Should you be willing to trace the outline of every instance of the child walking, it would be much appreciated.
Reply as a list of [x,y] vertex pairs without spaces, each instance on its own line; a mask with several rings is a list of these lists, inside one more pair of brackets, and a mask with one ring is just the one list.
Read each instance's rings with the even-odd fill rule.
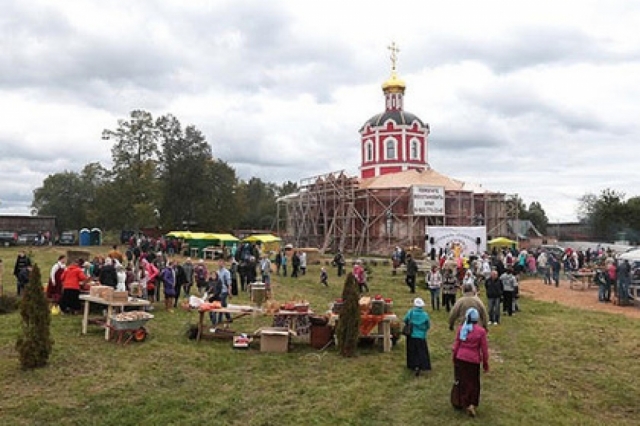
[[321,284],[322,284],[326,287],[328,287],[328,275],[325,267],[322,267],[321,269],[320,280]]

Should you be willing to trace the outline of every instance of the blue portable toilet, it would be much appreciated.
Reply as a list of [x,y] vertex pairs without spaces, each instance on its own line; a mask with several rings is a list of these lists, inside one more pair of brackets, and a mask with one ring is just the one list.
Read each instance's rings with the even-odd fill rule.
[[102,234],[101,230],[98,228],[93,228],[90,233],[90,245],[96,245],[98,246],[102,244],[101,234]]
[[79,245],[82,246],[89,246],[91,243],[90,234],[90,230],[86,228],[84,228],[79,231]]

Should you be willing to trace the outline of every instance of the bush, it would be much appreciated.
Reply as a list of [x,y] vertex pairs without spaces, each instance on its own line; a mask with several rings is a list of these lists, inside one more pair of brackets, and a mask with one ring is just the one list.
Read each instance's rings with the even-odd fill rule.
[[0,298],[0,314],[8,314],[14,312],[18,307],[18,298],[14,296],[2,295]]
[[341,355],[346,357],[350,357],[355,355],[358,342],[360,321],[359,300],[359,287],[353,274],[349,272],[345,282],[342,295],[343,302],[337,327],[338,350]]
[[16,343],[16,348],[19,354],[20,364],[23,369],[32,369],[46,366],[52,350],[53,342],[50,335],[50,310],[42,287],[40,270],[37,264],[35,264],[30,274],[29,281],[24,291],[20,305],[20,312],[22,319],[22,332]]

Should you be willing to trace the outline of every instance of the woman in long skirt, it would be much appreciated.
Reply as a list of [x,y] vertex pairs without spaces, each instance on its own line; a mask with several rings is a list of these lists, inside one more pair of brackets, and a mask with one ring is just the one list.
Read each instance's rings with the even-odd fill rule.
[[413,308],[408,311],[404,318],[404,322],[412,324],[412,333],[407,338],[406,349],[407,347],[407,367],[414,372],[417,377],[423,371],[431,371],[430,357],[427,342],[427,333],[430,327],[430,320],[429,316],[424,310],[424,301],[420,298],[414,299]]
[[453,348],[454,373],[458,388],[459,396],[459,404],[460,408],[464,408],[470,416],[475,417],[476,413],[476,408],[479,404],[480,392],[480,365],[482,365],[485,372],[489,372],[488,355],[487,334],[485,329],[477,324],[479,320],[479,312],[474,308],[469,308],[465,314],[465,322],[458,330]]

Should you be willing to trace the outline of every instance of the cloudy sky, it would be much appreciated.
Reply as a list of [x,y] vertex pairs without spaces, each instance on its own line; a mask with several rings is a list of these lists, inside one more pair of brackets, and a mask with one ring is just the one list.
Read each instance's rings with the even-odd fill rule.
[[166,1],[38,1],[0,0],[0,111],[0,213],[29,213],[33,192],[49,174],[79,170],[90,161],[110,165],[110,143],[101,140],[102,129],[112,129],[134,109],[146,109],[156,116],[170,113],[203,131],[217,156],[229,162],[243,179],[253,176],[278,183],[343,169],[355,175],[360,162],[358,129],[369,118],[385,109],[380,84],[389,77],[390,62],[387,47],[393,40],[400,46],[398,73],[406,83],[405,108],[431,125],[429,160],[435,170],[501,192],[520,195],[526,203],[540,201],[552,222],[574,220],[580,196],[610,187],[631,196],[640,195],[640,172],[634,143],[640,141],[640,1],[422,1],[208,1],[186,0]]

